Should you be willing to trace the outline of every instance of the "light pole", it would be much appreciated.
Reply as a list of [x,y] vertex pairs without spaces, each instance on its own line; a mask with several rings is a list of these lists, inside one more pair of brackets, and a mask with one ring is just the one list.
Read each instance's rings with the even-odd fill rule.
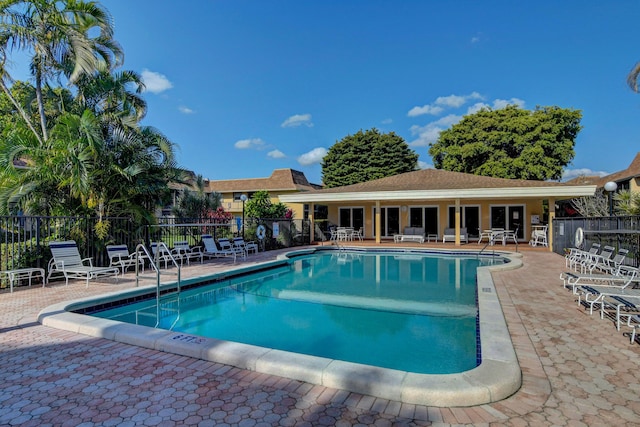
[[244,241],[245,233],[245,203],[247,199],[247,196],[244,194],[243,193],[240,197],[240,198],[242,202],[242,235]]
[[612,197],[614,192],[617,190],[618,186],[616,182],[610,181],[604,185],[604,189],[609,193],[609,198],[610,216],[613,216],[613,202]]

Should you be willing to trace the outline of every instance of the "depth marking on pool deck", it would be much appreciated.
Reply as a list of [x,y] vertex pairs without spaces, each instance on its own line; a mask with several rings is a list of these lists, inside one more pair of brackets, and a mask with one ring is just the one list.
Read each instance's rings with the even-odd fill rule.
[[[405,403],[440,407],[475,406],[502,400],[512,395],[522,386],[522,375],[500,304],[494,289],[490,271],[520,268],[522,264],[521,254],[503,254],[512,261],[506,264],[481,267],[477,270],[478,303],[482,360],[480,365],[468,371],[455,374],[420,374],[301,354],[163,330],[70,312],[107,300],[117,301],[127,297],[156,291],[153,285],[103,296],[59,303],[43,309],[38,316],[38,321],[46,326],[132,345],[233,366],[243,369]],[[272,261],[239,268],[243,273],[282,264]]]

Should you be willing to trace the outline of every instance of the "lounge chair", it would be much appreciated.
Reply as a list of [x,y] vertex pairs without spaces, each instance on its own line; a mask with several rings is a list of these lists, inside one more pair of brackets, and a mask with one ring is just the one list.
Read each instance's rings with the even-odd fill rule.
[[566,267],[571,268],[577,270],[578,266],[583,259],[597,254],[600,250],[601,246],[599,243],[592,243],[591,248],[587,251],[577,248],[571,248],[569,252],[565,257],[565,263]]
[[615,248],[611,246],[605,246],[599,254],[590,256],[585,258],[581,264],[581,268],[583,273],[587,272],[592,273],[594,269],[600,269],[599,267],[606,267],[613,256]]
[[60,273],[65,277],[66,286],[69,279],[78,278],[86,279],[86,286],[88,287],[89,281],[98,277],[111,276],[115,276],[117,282],[119,272],[119,268],[115,267],[94,267],[91,258],[81,258],[76,241],[57,241],[48,243],[52,254],[52,258],[49,262],[47,280],[48,282],[53,274]]
[[175,258],[164,242],[151,242],[151,248],[153,256],[153,260],[158,269],[160,266],[163,261],[166,269],[168,266],[169,262],[175,262]]
[[179,259],[181,263],[186,260],[188,265],[190,264],[190,260],[199,258],[201,263],[203,263],[204,257],[201,246],[195,246],[191,247],[187,241],[174,241],[174,247],[172,251],[174,258]]
[[233,257],[234,263],[236,260],[236,251],[232,250],[222,250],[218,248],[212,236],[208,234],[204,234],[201,236],[204,247],[203,257],[204,256],[211,258],[229,257]]
[[564,272],[560,274],[560,279],[563,280],[563,287],[572,290],[572,293],[576,294],[577,288],[583,285],[603,285],[620,288],[625,288],[629,286],[633,283],[637,283],[640,279],[638,276],[638,269],[627,266],[620,266],[616,273],[617,274],[587,274],[572,272]]
[[244,258],[246,258],[246,253],[242,248],[236,247],[233,244],[229,238],[222,238],[218,239],[218,241],[219,246],[220,244],[220,249],[224,251],[232,251],[236,253],[236,255],[240,255]]
[[237,237],[233,239],[232,243],[235,248],[239,248],[243,250],[244,251],[246,255],[248,255],[253,252],[253,253],[257,253],[258,251],[258,244],[252,241],[245,241],[243,237]]
[[613,258],[608,259],[596,266],[596,268],[606,273],[611,274],[616,274],[619,269],[623,264],[629,252],[627,249],[621,248]]
[[119,245],[107,245],[106,249],[110,262],[110,266],[116,266],[121,268],[123,276],[129,267],[134,267],[138,263],[142,271],[144,271],[144,260],[137,252],[130,253],[126,244],[121,244]]

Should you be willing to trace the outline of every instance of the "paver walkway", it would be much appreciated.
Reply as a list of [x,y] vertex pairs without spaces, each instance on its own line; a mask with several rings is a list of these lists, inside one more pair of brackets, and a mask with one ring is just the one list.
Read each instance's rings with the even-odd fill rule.
[[[37,322],[38,311],[52,303],[94,295],[134,286],[131,273],[117,284],[110,280],[92,283],[86,289],[83,281],[74,281],[68,286],[18,288],[14,293],[0,292],[0,425],[67,426],[117,425],[314,426],[496,425],[515,426],[625,426],[640,425],[640,344],[629,344],[629,338],[616,330],[612,322],[589,315],[576,305],[571,294],[562,288],[558,275],[564,268],[564,259],[556,254],[538,251],[524,251],[524,268],[492,274],[496,285],[523,372],[523,387],[514,396],[497,403],[466,408],[438,408],[398,403],[253,372],[44,327]],[[222,270],[233,264],[217,261],[183,269],[183,275],[198,275],[205,271]]]

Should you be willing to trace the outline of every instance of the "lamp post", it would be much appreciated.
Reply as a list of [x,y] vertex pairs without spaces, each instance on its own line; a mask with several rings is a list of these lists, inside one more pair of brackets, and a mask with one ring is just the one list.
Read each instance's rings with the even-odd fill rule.
[[247,196],[244,194],[243,193],[240,197],[240,198],[242,202],[242,235],[244,241],[245,233],[245,203],[247,199]]
[[609,193],[609,198],[610,216],[613,216],[613,202],[612,197],[614,192],[617,190],[618,186],[616,182],[610,181],[604,185],[604,189]]

